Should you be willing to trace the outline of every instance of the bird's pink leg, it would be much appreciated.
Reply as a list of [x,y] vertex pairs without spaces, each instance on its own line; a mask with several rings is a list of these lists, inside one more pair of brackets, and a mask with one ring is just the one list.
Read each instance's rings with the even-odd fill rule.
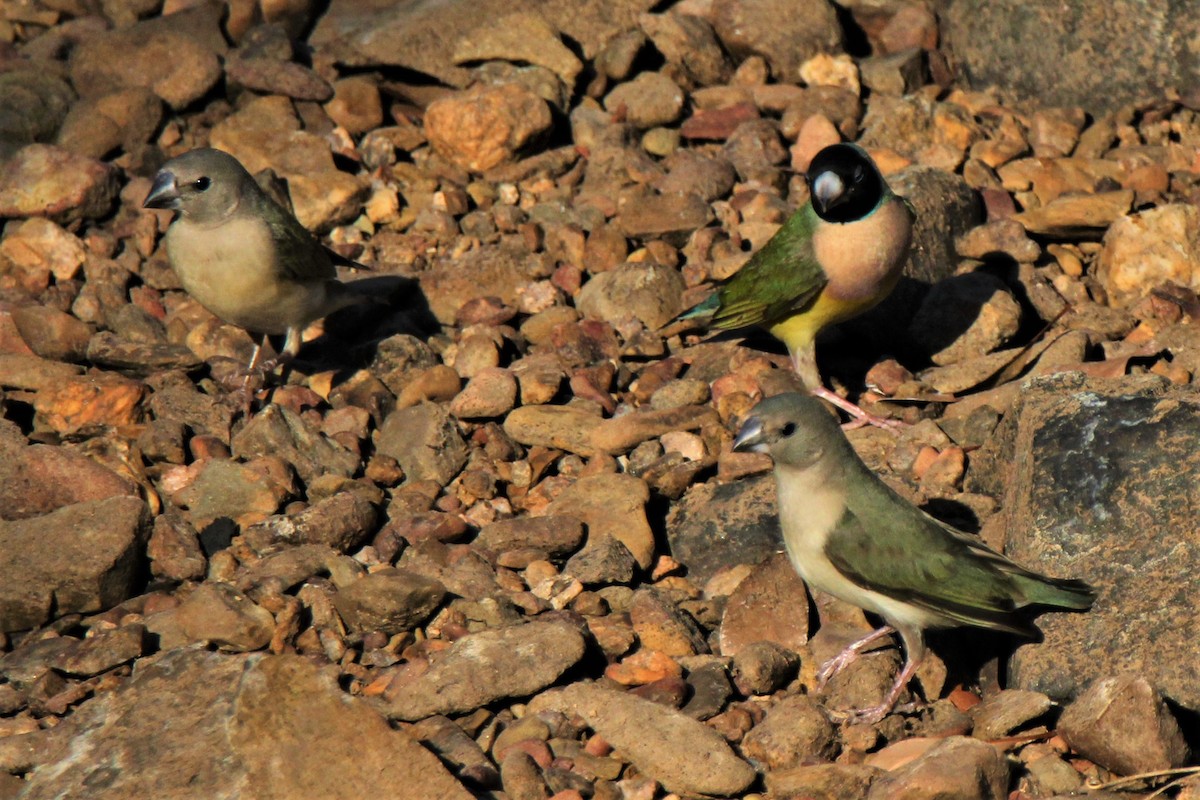
[[895,706],[902,692],[915,674],[921,660],[909,658],[898,675],[883,702],[876,706],[870,708],[856,710],[850,713],[848,718],[851,723],[874,724],[883,719]]
[[895,632],[894,628],[888,624],[873,631],[866,636],[852,643],[836,656],[828,661],[822,666],[817,675],[819,691],[824,689],[830,679],[859,658],[863,649],[877,640]]
[[879,417],[868,412],[824,387],[816,367],[814,350],[811,346],[804,350],[791,353],[793,366],[805,385],[813,395],[829,402],[851,416],[853,420],[842,427],[845,429],[852,429],[868,425],[891,430],[895,430],[904,427],[904,423]]
[[836,407],[851,415],[853,420],[843,425],[843,428],[849,430],[869,425],[893,431],[904,427],[904,423],[897,420],[888,419],[874,415],[822,386],[818,386],[811,390],[812,394],[831,403]]

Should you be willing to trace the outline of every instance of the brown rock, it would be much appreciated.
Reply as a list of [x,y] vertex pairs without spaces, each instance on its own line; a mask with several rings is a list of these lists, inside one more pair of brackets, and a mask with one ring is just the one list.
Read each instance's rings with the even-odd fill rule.
[[808,640],[808,613],[797,613],[797,609],[806,607],[808,603],[807,590],[785,553],[777,553],[767,558],[739,583],[730,596],[725,608],[720,629],[720,646],[722,655],[734,656],[754,642],[769,641],[793,651],[799,651]]
[[524,11],[517,11],[492,20],[488,25],[478,27],[457,40],[452,59],[458,64],[469,62],[499,60],[532,64],[544,67],[558,75],[566,86],[573,86],[583,66],[577,57],[561,40],[559,31],[549,23],[543,15]]
[[[533,700],[529,707],[532,714],[551,709],[580,715],[595,732],[633,763],[640,773],[657,780],[670,792],[724,796],[736,795],[748,787],[755,777],[755,771],[732,752],[718,732],[674,709],[632,695],[603,688],[594,684],[576,683],[566,688],[544,693]],[[704,759],[696,759],[696,753],[705,753]]]
[[1111,226],[1104,236],[1104,246],[1097,263],[1096,276],[1114,304],[1121,307],[1131,307],[1164,283],[1171,282],[1195,291],[1200,290],[1200,270],[1196,266],[1200,259],[1200,211],[1190,204],[1170,204],[1119,218]]
[[673,319],[683,310],[682,295],[686,285],[676,269],[653,263],[626,264],[592,277],[583,287],[576,300],[576,306],[584,316],[611,322],[632,318],[638,320],[651,330],[658,329]]
[[866,800],[871,783],[881,774],[881,770],[861,764],[846,764],[834,763],[807,765],[769,772],[764,776],[769,796],[783,798],[804,798],[808,800]]
[[398,569],[384,569],[364,576],[340,589],[333,597],[334,605],[350,630],[360,632],[379,631],[389,636],[410,629],[424,620],[435,610],[445,596],[445,589],[439,582]]
[[1059,722],[1059,731],[1075,750],[1085,757],[1118,774],[1125,775],[1178,768],[1187,762],[1189,750],[1178,723],[1158,692],[1143,676],[1123,675],[1096,680],[1079,697],[1065,708]]
[[387,714],[394,719],[417,720],[433,714],[466,712],[502,698],[526,696],[540,691],[552,683],[584,655],[583,636],[572,626],[555,622],[532,622],[468,635],[435,657],[427,670],[419,675],[404,675],[396,677],[383,695]]
[[686,78],[693,85],[707,86],[723,83],[731,70],[709,23],[699,16],[681,13],[643,14],[638,19],[639,26],[670,65],[670,76]]
[[467,447],[458,431],[456,423],[442,406],[428,403],[396,410],[386,417],[375,437],[376,450],[397,460],[409,480],[433,480],[444,486],[460,471],[467,461]]
[[145,535],[150,514],[142,500],[131,497],[115,497],[74,504],[35,518],[11,522],[0,522],[0,632],[18,631],[42,625],[57,615],[76,613],[94,613],[105,610],[128,598],[136,585],[139,562],[140,541]]
[[[241,652],[261,649],[269,643],[275,626],[274,618],[269,612],[227,584],[208,582],[199,585],[177,608],[163,613],[170,616],[184,638],[184,642],[164,643],[164,648],[194,642],[208,642],[230,652]],[[151,616],[146,623],[154,630],[157,621]]]
[[616,222],[625,236],[633,238],[684,236],[708,224],[712,218],[711,208],[703,198],[692,192],[672,192],[665,194],[640,194],[630,199],[621,208]]
[[518,386],[517,381],[510,370],[497,367],[488,367],[476,372],[449,405],[449,412],[460,419],[473,419],[502,417],[514,408],[517,400]]
[[786,698],[770,708],[764,720],[749,731],[742,741],[743,751],[751,758],[772,770],[794,767],[806,760],[827,760],[836,754],[835,730],[826,713],[813,698],[801,695]]
[[[334,95],[334,88],[312,70],[300,64],[285,60],[267,57],[255,57],[236,50],[227,57],[224,64],[226,81],[232,86],[237,86],[264,94],[273,94],[304,101],[326,102]],[[377,119],[382,123],[382,112]]]
[[141,414],[141,405],[146,393],[146,386],[139,382],[129,380],[114,373],[98,372],[92,375],[67,379],[55,385],[43,387],[35,396],[33,404],[39,416],[48,426],[61,433],[71,433],[90,425],[129,425],[139,421]]
[[482,527],[474,542],[474,546],[497,553],[528,548],[540,551],[548,558],[562,558],[577,550],[584,541],[584,532],[582,524],[577,518],[565,516],[543,516],[539,517],[517,517],[505,520],[498,520]]
[[78,155],[52,145],[30,144],[0,164],[0,217],[22,218],[42,215],[64,224],[78,220],[99,218],[108,214],[118,193],[117,171],[108,164]]
[[246,524],[256,521],[276,511],[281,503],[293,491],[289,481],[280,480],[278,475],[273,475],[266,464],[251,465],[238,463],[222,458],[213,458],[192,465],[185,474],[180,474],[178,485],[174,480],[164,481],[164,488],[171,492],[171,501],[188,511],[189,520],[199,530],[220,517],[229,517]]
[[799,66],[817,53],[841,51],[842,33],[833,6],[824,0],[806,0],[799,6],[792,3],[779,3],[774,0],[732,0],[715,5],[712,22],[717,35],[729,52],[739,61],[750,55],[760,55],[767,60],[776,79],[781,82],[792,83],[799,77]]
[[[135,87],[149,88],[175,110],[182,109],[201,97],[220,80],[221,72],[218,55],[225,52],[219,28],[220,12],[215,6],[200,5],[179,14],[139,23],[131,27],[88,38],[74,50],[71,60],[71,77],[73,83],[84,97],[97,97],[117,90]],[[212,46],[214,41],[220,44],[215,52]]]
[[280,543],[325,545],[339,552],[348,552],[360,546],[376,528],[378,515],[372,502],[353,491],[339,491],[296,514],[270,517],[247,527],[243,538],[253,548],[260,551],[268,550]]
[[668,76],[660,72],[641,72],[630,82],[620,84],[612,90],[604,100],[605,109],[640,130],[673,124],[683,111],[684,91]]
[[155,93],[146,88],[132,87],[78,102],[72,108],[58,133],[56,141],[58,145],[79,155],[91,158],[102,158],[119,147],[129,151],[150,141],[160,126],[163,115],[163,102]]
[[88,677],[102,673],[141,656],[146,648],[146,628],[139,624],[127,624],[114,629],[98,633],[83,640],[55,660],[54,669],[72,676]]
[[56,309],[45,306],[24,306],[12,310],[12,320],[21,336],[35,354],[52,360],[81,361],[86,353],[91,331],[88,326],[76,318]]
[[52,221],[42,217],[34,217],[22,223],[9,225],[6,229],[6,234],[0,242],[0,264],[6,261],[14,268],[30,273],[45,272],[52,274],[57,281],[66,281],[76,278],[86,259],[86,248],[81,240]]
[[25,446],[14,440],[0,437],[0,484],[6,488],[0,497],[0,519],[12,520],[38,516],[76,503],[100,500],[116,496],[136,496],[137,488],[132,481],[114,472],[97,461],[71,449],[44,445]]
[[1130,209],[1134,198],[1133,190],[1119,190],[1086,195],[1068,195],[1057,198],[1046,205],[1017,214],[1012,218],[1025,227],[1029,233],[1056,236],[1061,236],[1107,228]]
[[75,93],[63,76],[46,69],[36,60],[31,60],[28,67],[19,66],[22,62],[18,61],[0,76],[0,143],[0,159],[6,159],[20,147],[34,142],[51,140],[66,116],[75,98]]
[[575,517],[584,523],[588,530],[588,542],[583,552],[590,550],[597,539],[611,538],[624,545],[643,569],[647,569],[653,561],[655,550],[654,537],[646,518],[645,505],[649,498],[649,490],[644,481],[631,475],[619,474],[602,474],[584,477],[564,489],[545,511],[546,516],[558,515]]
[[207,569],[207,560],[201,548],[195,530],[179,515],[168,513],[155,518],[153,529],[147,547],[147,554],[151,562],[152,573],[157,577],[178,581],[203,579]]
[[[100,695],[67,721],[71,732],[41,754],[24,790],[31,800],[68,796],[106,800],[153,795],[220,797],[248,792],[256,796],[294,797],[309,794],[331,798],[366,796],[383,780],[398,800],[437,797],[447,800],[468,800],[472,795],[452,778],[436,757],[407,733],[393,728],[372,707],[342,691],[334,674],[299,656],[237,656],[191,648],[173,651],[140,665],[135,678],[119,690]],[[342,775],[327,769],[328,759],[356,763],[361,769]],[[130,767],[112,775],[105,765],[117,762]],[[291,754],[283,764],[280,751]]]
[[440,153],[463,169],[481,172],[515,159],[518,152],[550,129],[552,121],[546,102],[524,86],[512,83],[488,87],[481,87],[436,101],[429,106],[424,119],[425,133],[431,145]]
[[302,480],[309,484],[322,475],[352,476],[360,467],[360,459],[356,454],[322,433],[310,422],[295,412],[277,404],[271,404],[253,417],[232,438],[230,447],[235,457],[247,460],[268,455],[283,459],[293,467]]
[[974,722],[972,733],[974,737],[983,740],[998,739],[1008,735],[1027,723],[1045,714],[1052,708],[1053,704],[1049,697],[1041,693],[1017,689],[1009,689],[992,695],[970,709],[969,713]]
[[[594,432],[603,420],[593,412],[577,406],[525,405],[512,411],[504,420],[504,430],[515,442],[531,446],[538,445],[583,454],[590,454],[596,449],[592,442]],[[519,371],[517,375],[523,386],[528,375],[527,371]],[[561,371],[557,371],[558,379],[552,383],[556,391],[562,375]]]
[[662,593],[651,589],[635,591],[629,610],[632,624],[642,646],[669,656],[686,656],[705,652],[707,648],[704,635],[693,619],[681,610]]
[[869,800],[891,800],[896,797],[917,800],[931,800],[942,797],[953,797],[965,800],[1005,800],[1008,796],[1009,766],[1001,751],[978,740],[960,736],[952,736],[940,741],[912,762],[891,771],[874,781],[867,796]]
[[233,154],[253,175],[269,168],[287,181],[288,193],[298,220],[309,229],[322,229],[357,216],[360,212],[359,202],[367,193],[367,182],[337,169],[329,144],[324,138],[304,130],[290,100],[281,96],[268,96],[251,101],[214,127],[210,136],[210,145]]
[[784,688],[796,675],[799,659],[796,653],[770,641],[756,641],[740,649],[734,658],[733,675],[735,685],[743,695],[767,695]]
[[379,127],[383,122],[383,109],[379,89],[373,81],[360,77],[350,77],[338,81],[333,85],[334,95],[324,106],[325,110],[334,121],[343,127],[352,135],[359,135]]

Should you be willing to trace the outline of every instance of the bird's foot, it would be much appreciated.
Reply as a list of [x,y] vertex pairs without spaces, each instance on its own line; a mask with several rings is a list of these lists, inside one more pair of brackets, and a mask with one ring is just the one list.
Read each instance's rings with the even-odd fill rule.
[[882,626],[869,634],[852,643],[837,655],[822,665],[817,675],[818,691],[822,691],[833,677],[859,658],[863,649],[877,640],[895,632],[891,626]]
[[915,708],[915,704],[907,704],[898,708],[897,701],[909,682],[915,674],[919,661],[908,660],[898,675],[884,700],[878,705],[863,709],[856,709],[844,712],[834,712],[837,718],[850,724],[873,724],[877,723],[894,710],[907,710]]
[[843,425],[843,429],[850,430],[869,425],[888,430],[896,431],[905,426],[904,422],[885,418],[874,415],[833,392],[823,386],[818,386],[812,390],[812,394],[829,402],[852,417],[851,421]]

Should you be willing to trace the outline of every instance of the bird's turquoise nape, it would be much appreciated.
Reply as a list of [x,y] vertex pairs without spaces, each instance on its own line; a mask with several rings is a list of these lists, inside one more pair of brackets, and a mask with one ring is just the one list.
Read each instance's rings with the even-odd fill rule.
[[790,392],[764,400],[753,409],[734,440],[734,450],[768,453],[773,458],[778,494],[778,510],[785,548],[796,571],[811,586],[881,617],[886,624],[853,644],[823,666],[817,675],[819,689],[875,641],[893,632],[901,636],[907,660],[881,704],[849,712],[849,720],[874,724],[892,711],[925,654],[924,630],[965,625],[1036,637],[1030,618],[1043,609],[1087,610],[1097,597],[1094,589],[1082,581],[1049,577],[1027,570],[973,537],[936,520],[898,495],[862,462],[831,415],[814,397]]
[[708,299],[680,318],[709,317],[711,327],[728,330],[758,325],[783,341],[806,388],[851,415],[853,426],[868,424],[894,428],[898,423],[875,416],[826,388],[817,369],[814,346],[816,335],[826,327],[853,318],[875,306],[892,291],[900,277],[911,245],[914,217],[910,205],[892,191],[868,153],[857,145],[845,143],[825,147],[814,157],[806,173],[811,199],[791,215],[772,238]]

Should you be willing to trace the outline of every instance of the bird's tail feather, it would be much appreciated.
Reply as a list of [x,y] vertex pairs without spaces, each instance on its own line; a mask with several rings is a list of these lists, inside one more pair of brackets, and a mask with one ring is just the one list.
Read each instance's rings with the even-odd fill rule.
[[1091,607],[1096,598],[1096,590],[1082,580],[1049,578],[1042,576],[1034,576],[1023,581],[1022,589],[1028,604],[1078,610],[1085,610]]
[[713,294],[691,309],[679,315],[676,319],[676,321],[708,317],[716,313],[720,306],[720,300],[719,293],[715,292]]

